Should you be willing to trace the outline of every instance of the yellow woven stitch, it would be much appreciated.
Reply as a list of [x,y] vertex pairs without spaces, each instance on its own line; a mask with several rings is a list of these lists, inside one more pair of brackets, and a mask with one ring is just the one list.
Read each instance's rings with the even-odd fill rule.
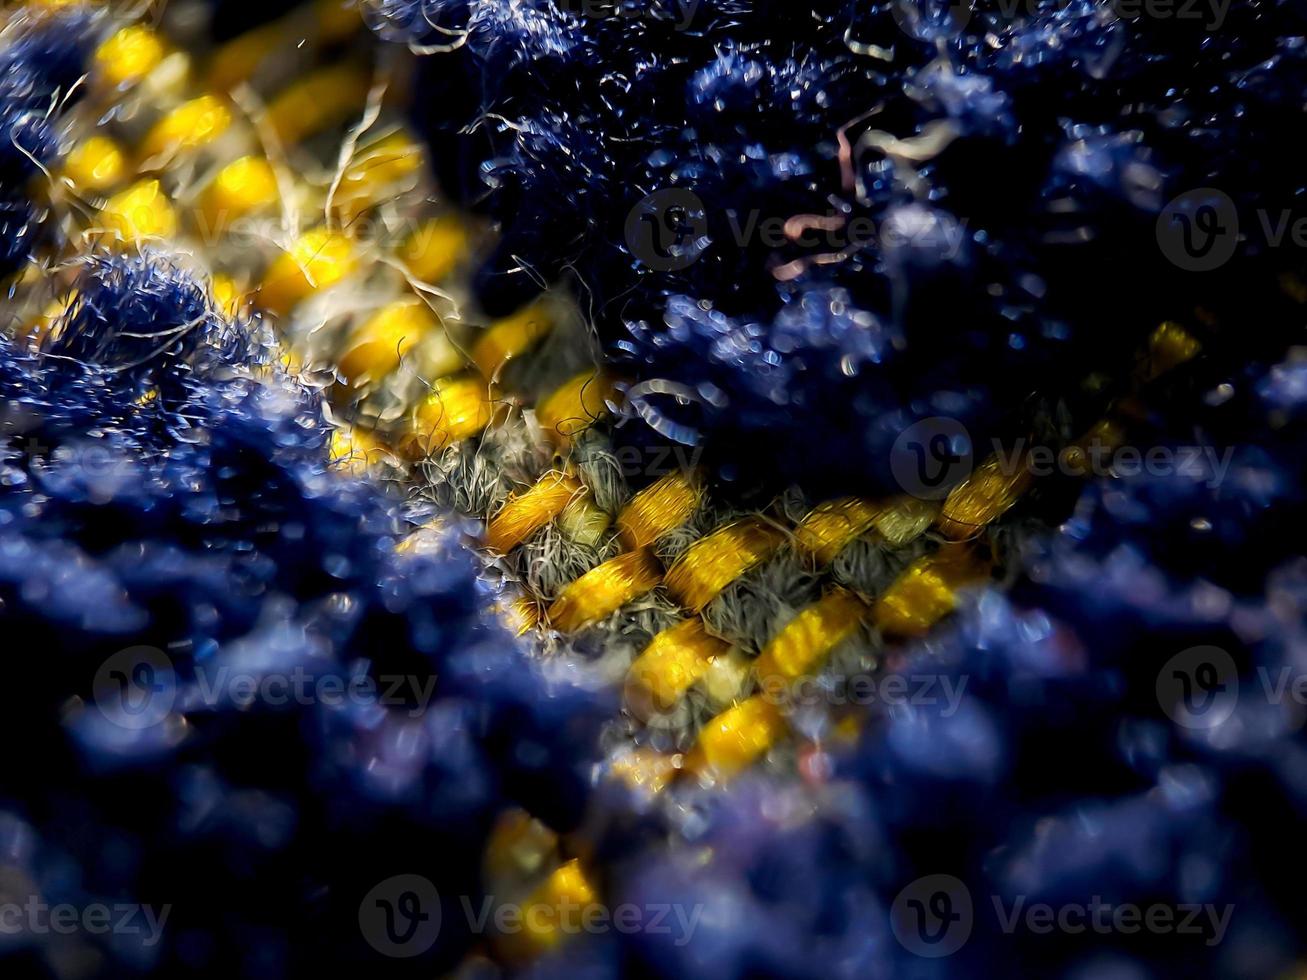
[[169,238],[175,234],[178,226],[177,213],[158,180],[149,179],[137,182],[108,199],[101,210],[99,224],[110,236],[109,245],[135,244],[150,239]]
[[231,109],[224,98],[210,94],[203,94],[185,102],[164,114],[154,125],[142,141],[138,151],[137,162],[138,171],[147,172],[165,167],[179,154],[195,150],[216,140],[229,130],[233,121]]
[[703,486],[697,472],[686,472],[677,470],[663,477],[633,497],[619,515],[616,522],[623,542],[629,549],[651,545],[659,538],[689,521],[701,503],[704,493]]
[[1026,453],[1015,453],[1010,456],[996,453],[984,461],[965,480],[950,491],[943,505],[939,521],[940,532],[954,540],[962,540],[973,536],[1012,507],[1033,481]]
[[536,409],[536,417],[541,428],[552,437],[565,441],[585,430],[608,413],[606,402],[612,397],[612,384],[601,372],[592,369],[571,378],[541,402]]
[[1149,342],[1147,379],[1151,380],[1193,358],[1201,351],[1201,343],[1179,324],[1173,321],[1166,321],[1157,327],[1150,336]]
[[276,176],[270,163],[262,157],[247,155],[233,161],[222,168],[202,193],[197,211],[197,223],[202,220],[203,224],[199,228],[202,237],[207,238],[223,233],[238,219],[275,208],[280,196]]
[[535,600],[526,596],[518,596],[509,603],[510,621],[515,628],[516,635],[520,637],[539,626],[541,616],[539,605]]
[[389,453],[373,435],[356,426],[342,427],[333,429],[330,446],[330,461],[332,465],[339,466],[358,476],[366,475],[373,464],[387,460]]
[[446,278],[466,256],[470,244],[467,228],[459,218],[453,215],[441,215],[422,222],[401,245],[398,251],[398,257],[415,279],[424,283],[436,283]]
[[230,277],[220,273],[212,275],[210,287],[215,304],[227,317],[234,318],[238,316],[245,304],[246,299],[244,290]]
[[586,489],[570,501],[558,519],[559,532],[569,541],[588,547],[598,547],[613,520],[608,513],[597,506],[591,493]]
[[493,380],[508,361],[526,352],[539,340],[553,330],[554,322],[542,303],[532,303],[517,312],[490,325],[478,339],[471,353],[471,359],[484,376]]
[[937,502],[921,500],[908,496],[901,496],[887,502],[883,510],[874,517],[872,523],[876,531],[893,547],[901,548],[920,537],[934,522],[939,514],[940,506]]
[[342,174],[331,202],[336,216],[348,224],[370,208],[379,204],[406,182],[410,182],[423,169],[424,157],[421,146],[405,131],[399,130],[358,149]]
[[124,27],[108,37],[96,50],[93,61],[92,78],[97,89],[113,90],[126,88],[141,80],[160,64],[168,49],[158,34],[146,25],[133,24]]
[[354,331],[346,343],[337,362],[338,373],[349,387],[356,388],[368,383],[379,381],[397,369],[405,355],[427,334],[440,329],[440,322],[427,306],[415,297],[408,297],[386,305]]
[[501,892],[521,891],[515,887],[525,875],[539,875],[540,869],[559,865],[558,851],[559,835],[519,807],[510,807],[501,814],[491,827],[485,845],[482,858],[482,874],[488,888]]
[[849,543],[866,533],[883,510],[881,506],[861,498],[848,497],[822,503],[809,512],[795,529],[795,545],[801,550],[809,554],[821,565],[829,564]]
[[522,905],[522,930],[501,937],[499,947],[512,959],[532,958],[554,947],[579,930],[582,923],[588,921],[598,900],[597,893],[577,859],[572,859],[556,869]]
[[469,376],[440,379],[414,409],[410,431],[404,438],[403,447],[410,456],[421,458],[478,434],[488,426],[495,416],[494,394],[483,380]]
[[312,294],[339,282],[355,270],[358,260],[353,244],[342,235],[322,227],[307,231],[269,265],[258,294],[258,303],[271,312],[285,316],[296,305]]
[[774,554],[785,538],[779,531],[753,519],[736,522],[716,530],[695,542],[683,553],[668,572],[666,579],[667,589],[681,604],[698,613],[730,583]]
[[711,719],[700,732],[695,746],[686,759],[686,770],[695,775],[728,779],[749,766],[776,744],[787,729],[781,710],[759,694],[729,708]]
[[316,133],[345,122],[360,111],[366,99],[371,80],[368,73],[358,66],[345,64],[328,66],[313,72],[279,92],[267,106],[267,122],[282,141],[288,144],[298,143]]
[[676,761],[670,756],[648,748],[635,748],[612,760],[605,775],[621,781],[628,789],[641,791],[649,796],[655,796],[668,786],[678,771]]
[[62,174],[72,185],[74,189],[82,193],[107,191],[120,184],[127,174],[126,162],[121,149],[115,141],[105,136],[94,136],[79,143],[71,149],[64,162]]
[[501,552],[507,552],[525,540],[560,514],[564,509],[582,490],[580,482],[574,477],[565,473],[549,472],[542,477],[530,489],[509,499],[487,526],[485,539],[487,546]]
[[708,634],[698,618],[690,618],[655,635],[629,669],[627,677],[629,701],[661,711],[669,709],[702,676],[712,658],[726,654],[730,645]]
[[937,552],[917,560],[903,572],[878,600],[873,609],[873,622],[884,634],[905,637],[921,636],[955,608],[957,588],[983,580],[988,571],[977,561],[966,544],[945,545]]
[[662,576],[662,567],[648,549],[639,549],[618,556],[592,569],[566,587],[548,610],[547,619],[554,628],[564,632],[572,632],[605,618],[630,601],[647,593],[657,586]]
[[754,675],[765,688],[774,681],[793,681],[816,670],[837,646],[854,634],[870,611],[866,604],[846,590],[837,588],[800,612],[767,643],[755,664]]

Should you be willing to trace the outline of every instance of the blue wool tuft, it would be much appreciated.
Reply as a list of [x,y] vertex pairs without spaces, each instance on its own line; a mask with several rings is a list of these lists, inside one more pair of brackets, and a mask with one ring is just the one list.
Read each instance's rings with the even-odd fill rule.
[[[958,4],[886,2],[578,4],[549,0],[522,6],[493,1],[394,3],[385,5],[383,36],[434,45],[467,41],[422,59],[414,108],[448,190],[499,221],[503,236],[477,283],[490,312],[501,313],[560,276],[573,281],[616,360],[638,382],[689,391],[716,406],[677,431],[694,437],[746,490],[758,474],[757,444],[821,445],[775,473],[777,486],[799,474],[813,491],[893,492],[886,441],[865,436],[889,414],[909,425],[940,392],[957,401],[978,445],[1030,432],[1033,408],[1073,392],[1097,373],[1121,377],[1152,326],[1202,308],[1238,319],[1251,302],[1283,314],[1274,281],[1292,259],[1252,241],[1219,271],[1198,278],[1172,265],[1158,246],[1154,225],[1169,200],[1195,187],[1218,186],[1245,215],[1291,207],[1302,197],[1291,159],[1275,145],[1306,125],[1300,97],[1307,64],[1300,13],[1285,3],[1230,4],[1219,31],[1192,18],[1114,17],[1093,1],[1040,2],[1014,12],[975,8],[960,25]],[[683,301],[741,323],[771,324],[802,296],[845,290],[850,317],[888,325],[901,338],[891,399],[876,372],[861,371],[821,412],[758,413],[755,350],[731,360],[683,328]],[[820,369],[791,373],[786,402],[821,404],[831,375]],[[1088,428],[1105,407],[1103,396],[1070,399],[1068,427]],[[683,191],[673,211],[649,204],[648,194]],[[789,352],[794,361],[826,359],[821,343]],[[652,246],[640,223],[661,223]]]
[[[1026,974],[1069,976],[1274,976],[1302,959],[1299,881],[1282,856],[1304,813],[1302,704],[1279,685],[1301,678],[1307,623],[1307,570],[1290,529],[1307,520],[1307,388],[1301,351],[1275,361],[1198,358],[1162,387],[1164,412],[1135,402],[1128,442],[1156,450],[1134,462],[1118,452],[1115,475],[1089,480],[1065,524],[1024,541],[1011,560],[1014,581],[1008,594],[988,586],[963,591],[956,613],[923,640],[888,648],[870,699],[844,709],[861,727],[856,747],[817,737],[800,750],[797,779],[757,773],[711,791],[686,788],[674,807],[650,808],[621,795],[596,798],[611,896],[638,908],[667,902],[686,916],[665,933],[584,939],[537,967],[545,977],[582,969],[587,976],[679,975],[704,970],[731,976],[879,977]],[[738,349],[775,349],[781,332],[726,321],[678,302],[698,344],[708,337]],[[784,362],[767,375],[766,356],[750,376],[761,389],[784,375]],[[1135,911],[1155,916],[1151,929],[1120,924]],[[1070,928],[1044,928],[1049,914],[1065,916]],[[853,683],[830,693],[855,697]],[[823,345],[840,335],[824,327]]]
[[78,83],[83,75],[96,36],[96,16],[77,7],[65,11],[22,17],[10,24],[8,37],[0,42],[0,277],[18,270],[32,253],[39,231],[39,223],[23,185],[55,161],[61,151],[61,138],[57,123],[60,114],[78,99]]
[[[545,675],[497,621],[456,522],[423,531],[424,545],[410,554],[396,548],[420,521],[435,519],[327,466],[327,429],[317,397],[280,373],[259,323],[233,324],[220,317],[197,280],[162,255],[89,257],[74,287],[79,297],[39,354],[0,347],[0,387],[5,443],[0,472],[0,595],[9,643],[43,655],[22,658],[9,682],[24,695],[0,726],[27,761],[0,792],[2,820],[40,823],[33,874],[44,902],[128,900],[171,904],[175,913],[160,944],[147,949],[95,942],[105,977],[151,968],[161,975],[300,975],[380,958],[358,928],[359,907],[371,887],[400,872],[424,875],[445,894],[479,895],[479,857],[494,819],[514,801],[566,828],[579,818],[599,721],[613,712],[563,674]],[[468,949],[467,929],[451,925],[416,963],[426,971],[450,968]],[[37,943],[32,962],[57,956],[54,944]],[[77,873],[67,883],[51,877],[61,866]]]

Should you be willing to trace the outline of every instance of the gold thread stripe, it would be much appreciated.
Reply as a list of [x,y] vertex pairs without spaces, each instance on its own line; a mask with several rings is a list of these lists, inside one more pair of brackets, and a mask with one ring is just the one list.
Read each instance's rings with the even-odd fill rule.
[[507,552],[525,540],[560,514],[582,490],[580,482],[573,476],[558,471],[544,474],[531,488],[510,498],[486,526],[486,545],[501,552]]
[[699,618],[690,618],[657,633],[632,664],[628,672],[628,698],[643,707],[647,705],[660,712],[671,708],[690,687],[703,675],[713,658],[726,654],[731,647],[728,643],[708,634]]
[[666,587],[676,600],[692,611],[699,612],[727,586],[748,571],[772,556],[785,540],[781,532],[755,519],[746,519],[718,529],[694,542],[677,560],[667,574]]
[[648,549],[640,549],[617,556],[592,569],[565,587],[548,610],[547,617],[553,627],[564,632],[573,632],[607,617],[628,602],[647,593],[657,586],[662,576],[662,566]]
[[837,587],[817,602],[799,612],[765,646],[755,664],[754,674],[765,689],[773,680],[792,681],[811,673],[825,661],[836,647],[854,634],[870,611],[867,605],[851,592]]
[[480,372],[488,378],[494,379],[507,362],[525,353],[539,340],[550,332],[554,326],[553,321],[543,303],[530,304],[511,315],[492,323],[479,337],[471,351],[471,359]]
[[598,894],[576,858],[560,866],[523,903],[522,930],[502,935],[500,946],[512,959],[533,958],[557,946],[575,932],[577,922],[589,921],[598,902]]
[[440,328],[439,320],[424,303],[412,296],[385,305],[352,333],[337,361],[337,372],[348,386],[357,387],[367,383],[380,381],[398,368],[406,354],[428,334]]
[[536,409],[536,418],[541,428],[549,435],[566,440],[577,435],[608,414],[607,400],[611,398],[613,391],[611,382],[599,371],[592,369],[574,376],[540,402]]
[[915,540],[928,530],[938,516],[940,508],[939,502],[923,500],[908,496],[901,496],[885,503],[884,509],[873,518],[873,527],[892,547],[901,548]]
[[892,583],[873,608],[873,622],[885,634],[903,637],[921,636],[955,608],[957,588],[983,580],[987,571],[974,557],[966,544],[944,545],[939,551],[915,561]]
[[780,708],[759,695],[755,695],[723,711],[710,720],[700,732],[696,744],[687,757],[686,769],[693,774],[727,779],[748,767],[773,747],[786,731],[786,724]]
[[635,495],[618,516],[616,523],[623,543],[630,549],[651,545],[665,534],[687,523],[700,506],[704,493],[702,482],[697,472],[677,470],[663,477]]
[[809,554],[821,565],[829,564],[846,546],[872,528],[873,523],[883,510],[881,506],[862,498],[848,497],[822,503],[809,512],[795,529],[796,547]]
[[429,394],[419,401],[414,411],[411,431],[404,440],[404,447],[412,456],[424,457],[476,435],[486,428],[493,419],[495,408],[492,393],[483,379],[468,377],[445,377],[434,383]]
[[1028,463],[1028,456],[1025,452],[1007,455],[996,453],[984,461],[965,480],[950,491],[941,510],[939,529],[946,536],[954,540],[962,540],[972,536],[1014,506],[1033,480]]

